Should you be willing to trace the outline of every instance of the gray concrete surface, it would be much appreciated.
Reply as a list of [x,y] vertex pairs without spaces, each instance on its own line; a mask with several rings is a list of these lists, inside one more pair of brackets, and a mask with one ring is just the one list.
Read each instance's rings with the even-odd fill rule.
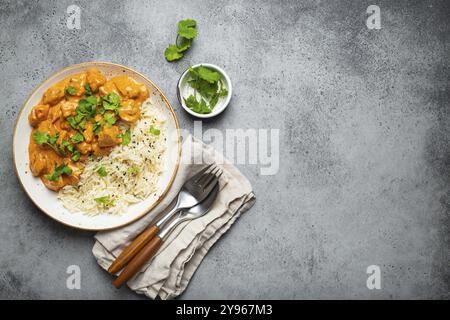
[[[215,63],[226,69],[235,85],[231,106],[222,116],[203,124],[203,128],[280,128],[280,170],[275,176],[260,176],[258,164],[239,166],[252,182],[258,201],[213,248],[199,268],[182,298],[252,298],[256,299],[363,298],[450,298],[449,243],[450,229],[450,90],[450,5],[448,1],[165,1],[0,1],[0,147],[1,151],[0,236],[0,298],[136,299],[140,297],[126,289],[114,290],[111,277],[98,267],[91,253],[93,234],[69,229],[49,219],[34,206],[21,189],[13,169],[11,149],[13,126],[19,111],[31,90],[50,74],[66,66],[83,61],[104,60],[124,64],[143,72],[161,86],[175,107],[182,126],[191,130],[193,121],[176,102],[175,84],[180,74],[188,65],[203,62]],[[162,54],[165,47],[174,40],[177,20],[189,17],[198,20],[199,37],[184,59],[176,63],[167,63]],[[82,273],[82,290],[66,290],[66,267],[72,264],[80,265]],[[365,23],[368,4],[377,4],[381,7],[382,30],[368,30]],[[72,3],[82,8],[81,31],[66,28],[66,9]],[[368,290],[366,268],[373,264],[381,267],[382,290]]]

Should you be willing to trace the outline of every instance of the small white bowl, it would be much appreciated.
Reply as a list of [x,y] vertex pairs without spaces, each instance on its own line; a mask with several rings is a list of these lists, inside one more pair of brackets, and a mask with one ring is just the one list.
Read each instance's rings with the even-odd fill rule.
[[192,94],[194,94],[194,90],[188,83],[189,78],[190,80],[189,69],[187,69],[181,76],[178,82],[177,87],[177,96],[180,103],[184,110],[190,114],[199,118],[210,118],[215,116],[223,112],[228,105],[231,99],[232,93],[232,86],[231,81],[229,77],[225,71],[221,68],[215,65],[207,63],[197,64],[191,67],[194,68],[201,66],[207,67],[221,74],[221,78],[224,85],[228,92],[228,95],[224,97],[220,97],[216,105],[213,109],[211,113],[207,114],[200,114],[193,111],[188,107],[186,105],[183,98],[187,98]]

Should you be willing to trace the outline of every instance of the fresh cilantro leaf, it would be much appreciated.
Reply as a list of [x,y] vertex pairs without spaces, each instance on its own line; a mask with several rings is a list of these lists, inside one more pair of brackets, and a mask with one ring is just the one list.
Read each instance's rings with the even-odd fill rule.
[[131,132],[128,128],[125,133],[121,134],[118,135],[118,137],[122,139],[122,143],[120,144],[124,145],[128,145],[130,143],[131,139]]
[[37,131],[33,134],[33,138],[36,143],[40,145],[46,145],[50,147],[57,153],[62,154],[62,153],[58,146],[57,145],[57,141],[59,136],[59,132],[54,135],[50,135],[49,133],[44,133]]
[[51,181],[56,181],[64,174],[68,175],[72,174],[72,170],[68,167],[66,165],[62,164],[62,165],[55,167],[54,171],[51,174],[47,175],[46,176],[47,179]]
[[59,136],[59,133],[54,134],[56,135],[49,135],[49,138],[48,143],[51,145],[55,145]]
[[77,124],[81,122],[85,117],[83,114],[77,114],[74,119],[75,119],[75,120]]
[[68,151],[72,153],[74,153],[74,146],[72,145],[68,145],[67,148]]
[[187,39],[183,37],[177,37],[177,41],[176,45],[179,53],[180,53],[184,52],[190,48],[192,43],[192,39]]
[[78,128],[82,130],[86,129],[85,128],[86,122],[86,120],[81,121],[78,125]]
[[92,94],[92,90],[89,84],[90,83],[86,83],[84,87],[85,89],[85,95],[87,96],[91,96]]
[[96,122],[93,126],[93,131],[95,135],[98,135],[100,132],[101,128],[101,124],[98,122]]
[[94,198],[94,199],[98,204],[102,204],[106,207],[111,206],[115,203],[114,202],[110,197],[108,194],[107,196],[97,197],[99,198]]
[[104,107],[102,106],[101,105],[98,109],[98,112],[103,115],[106,111]]
[[178,26],[176,43],[170,45],[165,49],[164,54],[166,60],[170,62],[178,60],[182,58],[184,54],[183,53],[191,47],[192,41],[197,35],[196,21],[192,19],[185,19],[187,20],[182,20],[178,22]]
[[219,94],[220,97],[225,96],[229,95],[228,94],[228,91],[224,86],[221,80],[220,81],[220,85],[221,83]]
[[66,119],[67,121],[73,129],[77,129],[77,124],[78,126],[77,122],[76,122],[74,117],[71,116]]
[[132,175],[134,175],[138,174],[140,170],[138,166],[134,165],[128,169],[128,173]]
[[226,96],[228,95],[228,91],[224,86],[221,80],[219,80],[220,86],[220,90],[214,94],[212,98],[210,100],[210,107],[213,108],[214,108],[218,101],[220,97]]
[[197,77],[190,80],[188,80],[188,82],[192,88],[196,90],[201,96],[209,100],[210,99],[217,93],[218,87],[217,83],[210,83],[204,80]]
[[196,21],[192,19],[185,19],[187,20],[182,20],[178,22],[178,35],[187,39],[194,39],[197,35],[196,25]]
[[216,94],[210,99],[209,104],[211,109],[215,107],[219,99],[219,94]]
[[79,160],[81,156],[80,152],[78,150],[74,150],[72,155],[71,160],[75,162]]
[[101,166],[97,171],[97,172],[101,177],[105,177],[108,174],[105,168],[106,167]]
[[114,124],[115,124],[117,120],[114,114],[109,112],[107,113],[105,113],[102,120],[103,120],[103,123],[109,128]]
[[78,105],[76,109],[76,114],[77,112],[78,117],[86,116],[88,117],[92,117],[95,115],[96,111],[97,103],[98,105],[97,98],[94,96],[89,96],[85,99],[83,99],[79,100]]
[[81,142],[84,141],[84,136],[79,132],[78,132],[73,136],[71,137],[71,141],[76,144]]
[[59,148],[59,153],[65,155],[66,155],[66,150],[67,150],[72,153],[73,151],[73,147],[70,143],[70,142],[66,140],[62,140],[61,144]]
[[164,54],[164,55],[167,61],[172,62],[170,61],[175,61],[180,59],[183,57],[183,53],[179,51],[177,45],[170,45],[165,49]]
[[72,86],[68,86],[66,89],[66,93],[67,93],[72,96],[76,95],[77,93],[76,89]]
[[44,144],[49,142],[50,135],[48,133],[44,133],[37,131],[33,134],[33,138],[36,143],[40,145]]
[[81,156],[81,153],[77,150],[75,150],[72,155],[71,160],[75,162],[79,160]]
[[103,97],[102,98],[102,107],[106,110],[112,110],[118,112],[120,105],[120,98],[116,93],[112,92],[111,93]]
[[202,66],[195,68],[195,70],[200,78],[209,82],[210,83],[215,83],[219,81],[221,77],[221,76],[218,72],[214,71],[207,67]]
[[160,135],[160,130],[155,127],[152,125],[150,125],[150,129],[149,130],[151,134],[158,136]]
[[197,113],[204,114],[211,113],[211,108],[207,105],[205,100],[202,98],[200,98],[200,103],[194,95],[190,95],[187,99],[184,99],[186,106],[192,110]]

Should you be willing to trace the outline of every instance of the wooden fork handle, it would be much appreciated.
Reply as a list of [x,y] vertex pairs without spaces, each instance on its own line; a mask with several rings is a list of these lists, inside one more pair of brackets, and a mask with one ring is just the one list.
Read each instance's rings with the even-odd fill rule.
[[131,244],[127,246],[111,265],[108,270],[108,272],[114,274],[120,270],[154,237],[159,232],[159,228],[154,225],[149,228],[143,231]]
[[141,251],[140,251],[135,255],[124,269],[116,279],[114,282],[114,287],[119,288],[137,273],[145,263],[151,259],[161,246],[163,242],[159,236],[155,236],[143,247]]

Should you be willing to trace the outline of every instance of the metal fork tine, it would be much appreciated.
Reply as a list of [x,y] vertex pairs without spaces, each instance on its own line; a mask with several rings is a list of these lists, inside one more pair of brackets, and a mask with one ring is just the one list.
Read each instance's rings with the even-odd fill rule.
[[190,179],[192,179],[196,181],[197,181],[202,177],[204,173],[214,165],[214,163],[212,163],[206,166],[206,167],[202,169],[196,174]]
[[215,170],[217,169],[215,165],[209,171],[209,172],[203,174],[196,182],[197,184],[201,186],[205,185],[205,181],[207,181],[210,176],[213,175]]
[[220,168],[216,167],[212,169],[211,170],[208,174],[205,174],[198,182],[200,186],[206,186],[215,176],[220,170]]
[[215,180],[214,185],[218,180],[218,176],[217,178],[216,174],[222,171],[220,170],[222,169],[218,168],[212,172],[211,171],[212,175],[204,182],[203,187],[203,189],[206,190],[211,182]]
[[208,194],[210,193],[212,189],[216,186],[218,182],[218,178],[214,175],[212,177],[208,182],[203,188],[204,192]]

